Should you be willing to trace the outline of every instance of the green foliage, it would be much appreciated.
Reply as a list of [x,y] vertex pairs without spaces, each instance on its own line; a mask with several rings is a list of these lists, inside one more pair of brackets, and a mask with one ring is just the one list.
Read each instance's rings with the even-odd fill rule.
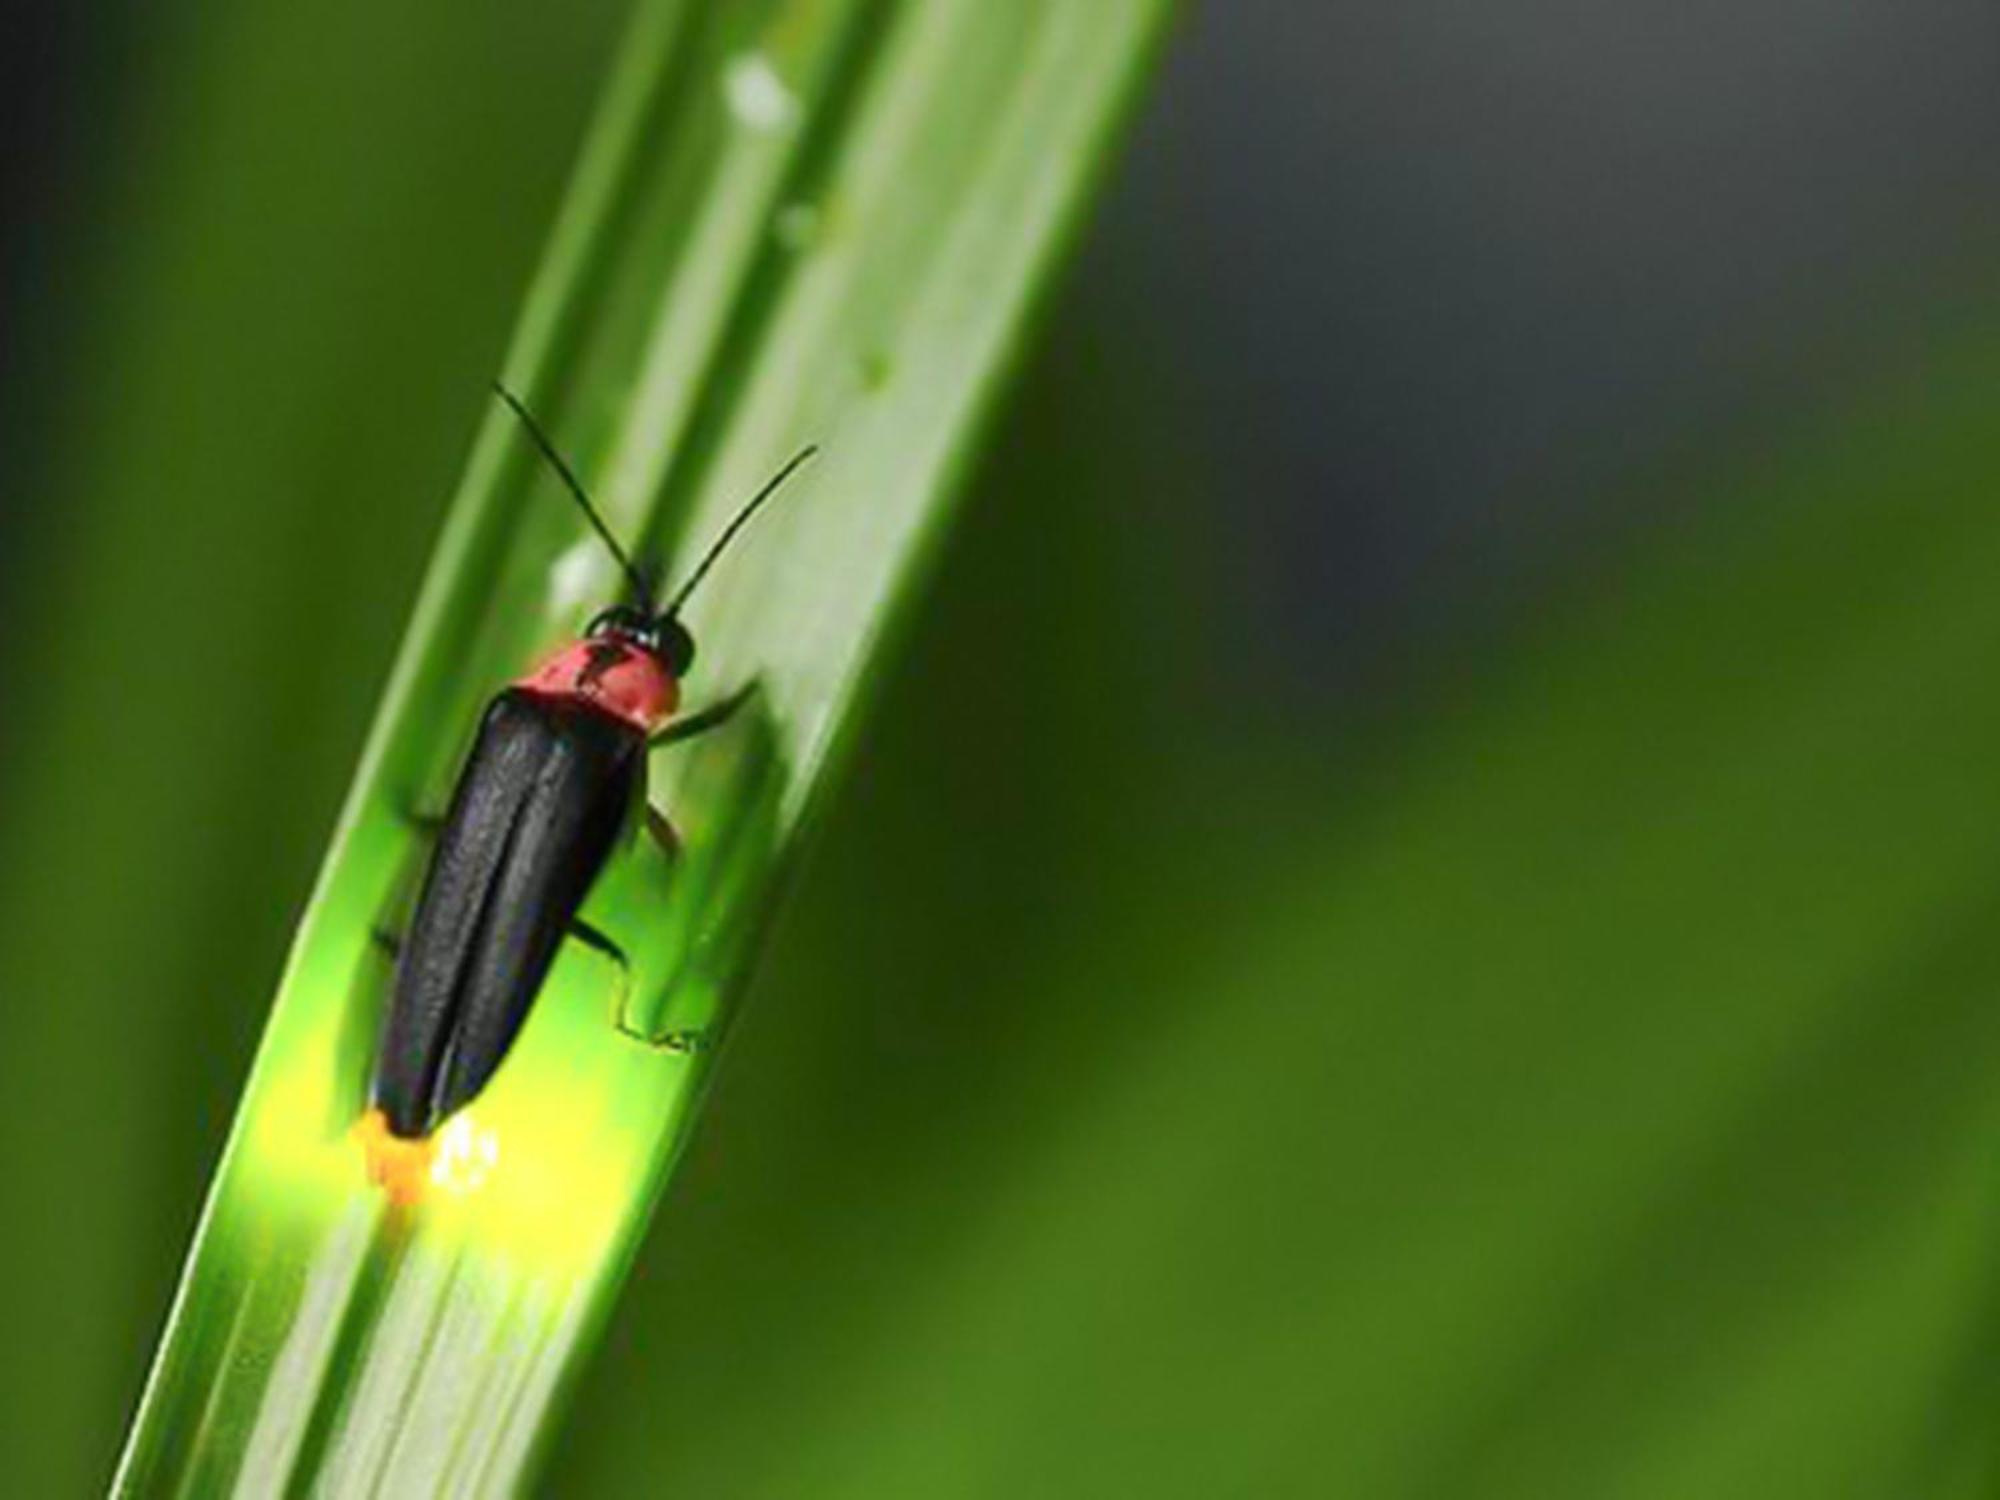
[[64,256],[56,349],[10,346],[9,359],[36,360],[49,395],[37,489],[15,495],[33,531],[8,569],[15,687],[29,703],[0,737],[0,1060],[15,1107],[0,1114],[0,1156],[27,1212],[0,1249],[10,1342],[33,1355],[0,1361],[5,1489],[23,1495],[91,1494],[107,1482],[293,926],[325,844],[465,445],[465,433],[557,201],[625,0],[503,9],[456,0],[419,8],[376,0],[300,14],[245,0],[179,16],[149,7],[144,35],[99,111],[118,159],[75,163],[84,235]]
[[[639,992],[624,1002],[601,961],[566,954],[499,1077],[440,1137],[429,1197],[410,1215],[392,1212],[366,1179],[354,1129],[388,972],[369,935],[404,911],[423,850],[412,811],[441,801],[482,698],[617,592],[608,560],[498,408],[482,430],[259,1053],[118,1482],[126,1493],[312,1482],[327,1493],[514,1488],[615,1287],[725,1031],[760,916],[908,572],[936,522],[955,467],[1161,17],[1155,0],[1078,7],[775,2],[716,9],[662,0],[639,9],[506,364],[506,377],[572,449],[614,525],[653,559],[701,543],[786,454],[815,439],[822,457],[706,588],[691,613],[710,697],[755,682],[755,714],[698,750],[657,756],[652,794],[679,822],[687,853],[672,873],[632,857],[594,899],[593,919],[628,938]],[[647,1050],[609,1023],[623,1004],[632,1023],[706,1039],[697,1053]]]
[[[2000,1474],[1990,1415],[2000,943],[1987,909],[2000,851],[2000,729],[1988,680],[2000,635],[1991,346],[1884,357],[1880,387],[1747,454],[1719,447],[1674,485],[1707,496],[1704,519],[1632,539],[1589,589],[1470,653],[1457,643],[1388,724],[1261,719],[1259,689],[1205,660],[1200,639],[1241,603],[1212,595],[1214,514],[1237,536],[1249,501],[1206,491],[1118,325],[1073,304],[1065,362],[1041,367],[952,549],[909,665],[882,682],[878,733],[825,815],[824,834],[550,1459],[548,1489],[569,1495],[1990,1495]],[[133,133],[150,144],[120,209],[50,476],[35,633],[12,658],[0,884],[0,1153],[10,1176],[0,1467],[9,1494],[85,1494],[103,1481],[300,894],[306,889],[473,410],[614,35],[614,8],[363,4],[314,16],[248,5],[161,59]],[[662,537],[690,542],[736,482],[668,478]],[[523,524],[565,525],[545,481],[518,467]],[[743,559],[754,576],[792,542],[776,531]],[[585,409],[558,418],[601,467]],[[793,511],[844,501],[823,477]],[[708,772],[755,766],[739,743]]]
[[[945,615],[968,639],[919,663],[890,703],[892,778],[831,820],[822,868],[879,872],[870,882],[827,880],[787,938],[671,1210],[676,1233],[650,1248],[558,1462],[578,1492],[615,1495],[648,1463],[693,1492],[738,1495],[1941,1495],[1989,1493],[1997,1469],[1988,1408],[2000,971],[1990,878],[2000,863],[2000,706],[1987,683],[2000,641],[2000,530],[1983,477],[2000,459],[1987,399],[1999,358],[1935,360],[1920,388],[1839,407],[1712,491],[1701,522],[1654,535],[1597,590],[1529,626],[1347,754],[1204,735],[1180,678],[1104,703],[1029,674],[1025,715],[1064,709],[1045,755],[1004,771],[1021,719],[1007,711],[965,724],[975,697],[1023,647],[970,628],[984,602]],[[1092,576],[1116,577],[1121,549],[1084,520],[1002,514],[999,487],[947,579],[951,600],[1000,601],[1027,558],[1081,545]],[[1026,652],[1084,638],[1131,670],[1157,641],[1103,594],[1054,605]],[[999,810],[966,810],[942,764],[977,762]],[[1047,457],[1083,455],[1045,413],[1025,439]],[[927,935],[870,916],[884,903],[925,909]],[[1179,781],[1157,765],[1162,723],[1180,730]],[[833,956],[852,978],[824,994]]]

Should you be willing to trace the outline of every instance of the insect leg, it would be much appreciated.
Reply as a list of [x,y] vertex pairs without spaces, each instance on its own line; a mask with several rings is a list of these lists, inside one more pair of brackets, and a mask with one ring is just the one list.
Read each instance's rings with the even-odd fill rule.
[[655,1036],[632,1024],[628,1016],[628,1007],[631,985],[631,968],[629,958],[616,942],[597,928],[579,918],[572,920],[569,930],[571,936],[612,962],[618,970],[618,989],[613,1011],[614,1026],[622,1035],[652,1048],[685,1053],[698,1050],[702,1038],[698,1031],[677,1031]]
[[[426,814],[416,810],[412,803],[398,803],[396,816],[399,822],[422,839],[434,841],[444,826],[446,820],[442,815]],[[404,936],[392,928],[379,923],[370,930],[371,945],[393,965],[400,961]]]
[[424,838],[434,839],[443,828],[446,820],[442,814],[425,813],[417,809],[413,803],[399,804],[397,817],[409,829]]
[[757,683],[753,681],[710,707],[677,720],[650,738],[648,747],[655,749],[685,741],[722,726],[732,718],[756,691]]
[[617,972],[617,991],[613,1011],[614,1020],[621,1031],[626,1031],[625,1016],[631,982],[631,967],[629,959],[622,947],[600,930],[580,918],[572,918],[568,931],[570,936],[611,962]]
[[677,863],[682,852],[682,844],[677,832],[668,818],[648,803],[644,810],[645,828],[657,847],[670,864]]

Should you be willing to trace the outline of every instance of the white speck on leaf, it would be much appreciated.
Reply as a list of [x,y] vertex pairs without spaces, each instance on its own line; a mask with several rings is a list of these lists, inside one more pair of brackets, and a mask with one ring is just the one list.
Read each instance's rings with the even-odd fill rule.
[[550,614],[560,617],[572,614],[604,593],[604,561],[601,545],[594,536],[586,535],[560,554],[548,569]]
[[730,110],[741,123],[753,130],[770,133],[787,125],[798,115],[798,101],[765,56],[758,52],[739,53],[729,60],[724,69],[723,88]]

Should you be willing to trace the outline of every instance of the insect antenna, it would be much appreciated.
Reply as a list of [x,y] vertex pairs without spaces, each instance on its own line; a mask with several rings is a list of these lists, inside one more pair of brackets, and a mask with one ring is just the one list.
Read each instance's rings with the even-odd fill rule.
[[636,566],[614,535],[571,468],[523,402],[496,380],[492,389],[520,420],[541,455],[559,476],[624,574],[638,605],[650,615],[657,613],[654,593],[644,573]]
[[736,514],[725,527],[672,598],[663,614],[663,618],[674,618],[719,557],[761,506],[772,497],[792,474],[819,451],[817,445],[807,445],[792,456]]

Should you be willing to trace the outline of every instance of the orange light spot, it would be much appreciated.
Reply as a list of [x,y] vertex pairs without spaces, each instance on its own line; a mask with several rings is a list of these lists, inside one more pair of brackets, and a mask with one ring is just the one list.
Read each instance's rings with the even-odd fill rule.
[[371,1109],[357,1122],[354,1132],[362,1147],[367,1175],[370,1181],[383,1189],[393,1203],[408,1206],[420,1201],[431,1173],[435,1145],[429,1138],[414,1140],[397,1136],[390,1129],[385,1115],[380,1109]]

